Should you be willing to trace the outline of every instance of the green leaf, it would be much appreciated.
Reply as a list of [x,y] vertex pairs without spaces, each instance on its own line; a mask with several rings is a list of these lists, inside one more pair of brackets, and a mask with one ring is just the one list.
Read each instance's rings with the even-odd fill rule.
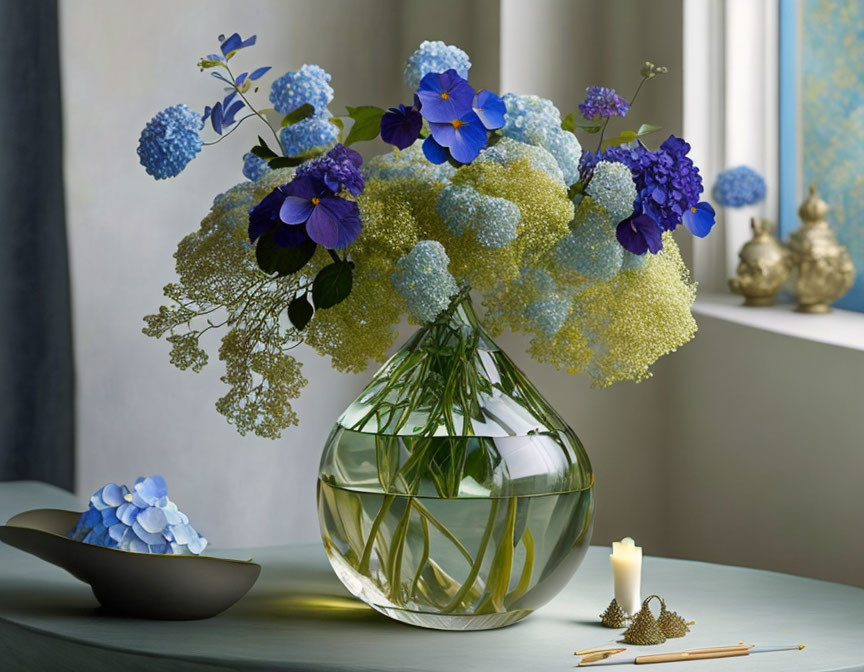
[[262,137],[258,135],[259,144],[251,149],[251,152],[258,157],[268,161],[273,158],[277,158],[279,155],[272,151]]
[[288,305],[287,312],[289,319],[292,324],[297,330],[302,331],[307,325],[311,319],[314,313],[314,309],[307,299],[307,294],[303,295],[292,300]]
[[602,127],[602,123],[600,123],[596,120],[586,120],[582,118],[577,119],[573,113],[569,113],[562,121],[561,126],[563,130],[568,131],[575,134],[577,128],[588,133],[596,133],[600,131]]
[[344,124],[343,120],[339,117],[333,117],[329,118],[329,121],[340,129],[340,131],[344,130]]
[[604,140],[604,146],[616,146],[629,143],[634,141],[638,138],[638,134],[633,131],[622,131],[618,136]]
[[284,127],[292,125],[310,117],[315,113],[315,107],[308,103],[304,103],[288,114],[282,119],[281,126]]
[[333,307],[345,299],[350,294],[353,279],[352,264],[344,261],[339,261],[322,268],[315,278],[312,289],[312,296],[316,309],[325,309]]
[[268,166],[273,169],[291,167],[295,167],[305,162],[307,159],[300,157],[276,157],[268,161]]
[[343,145],[348,146],[355,142],[372,140],[379,135],[381,119],[385,112],[383,109],[375,106],[362,106],[358,107],[347,107],[348,115],[355,121]]
[[213,59],[208,59],[202,58],[198,63],[199,68],[203,69],[207,69],[215,67],[223,67],[226,65],[221,61]]
[[296,247],[283,247],[276,244],[274,238],[274,231],[265,234],[258,239],[256,247],[256,259],[260,268],[267,274],[276,273],[280,276],[290,275],[302,269],[314,254],[317,245],[310,240]]
[[661,127],[649,124],[642,124],[637,132],[637,136],[639,137],[653,133],[661,129]]

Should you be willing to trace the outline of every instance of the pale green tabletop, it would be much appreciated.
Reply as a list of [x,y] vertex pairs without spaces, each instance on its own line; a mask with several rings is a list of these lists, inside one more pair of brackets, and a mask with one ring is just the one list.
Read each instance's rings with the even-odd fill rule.
[[[319,546],[274,547],[247,551],[264,568],[259,582],[243,600],[215,619],[187,622],[160,622],[114,618],[101,613],[88,587],[57,568],[0,543],[0,670],[7,671],[190,670],[258,670],[392,672],[553,672],[573,669],[573,650],[614,644],[621,632],[599,627],[597,616],[611,600],[611,573],[607,548],[593,547],[568,588],[547,606],[517,625],[499,630],[471,633],[427,631],[391,621],[349,597],[333,574]],[[644,589],[664,595],[671,609],[698,623],[686,638],[668,641],[664,646],[630,648],[649,653],[738,643],[775,644],[807,643],[805,651],[768,653],[748,657],[675,663],[670,672],[841,670],[864,670],[864,589],[768,572],[647,556],[644,563]],[[54,488],[36,483],[0,483],[0,519],[4,520],[21,511],[36,508],[73,508],[73,497]],[[603,669],[622,670],[630,666],[616,666]]]

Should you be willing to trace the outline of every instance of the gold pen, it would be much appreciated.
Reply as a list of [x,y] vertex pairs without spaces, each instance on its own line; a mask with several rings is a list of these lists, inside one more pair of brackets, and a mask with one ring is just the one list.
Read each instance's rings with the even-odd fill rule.
[[617,657],[618,650],[610,649],[586,650],[586,656],[579,662],[579,666],[584,666],[618,664],[648,664],[728,657],[743,656],[757,653],[792,650],[800,650],[804,648],[803,644],[787,646],[771,646],[739,645],[687,650],[687,651]]

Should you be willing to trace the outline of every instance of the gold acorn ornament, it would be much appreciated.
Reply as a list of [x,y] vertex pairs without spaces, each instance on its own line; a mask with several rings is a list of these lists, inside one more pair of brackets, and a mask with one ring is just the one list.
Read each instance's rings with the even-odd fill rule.
[[830,304],[848,291],[854,282],[855,269],[847,248],[839,244],[827,220],[830,207],[819,197],[815,183],[811,183],[808,197],[800,207],[799,216],[802,221],[801,227],[790,235],[788,245],[793,263],[793,285],[798,302],[797,311],[807,313],[830,313]]
[[600,617],[602,625],[609,628],[621,628],[625,626],[628,620],[626,615],[620,607],[616,599],[613,598],[608,607]]
[[790,254],[779,242],[773,234],[773,223],[764,219],[751,218],[752,239],[743,246],[739,253],[740,262],[736,270],[736,277],[729,280],[729,286],[732,291],[745,297],[744,306],[768,306],[773,305],[777,293],[786,281],[789,275],[791,264]]
[[661,610],[657,622],[661,631],[666,638],[677,638],[682,637],[690,631],[689,626],[695,622],[687,622],[676,612],[667,610],[665,602],[661,599]]
[[665,643],[666,639],[650,609],[649,603],[653,599],[658,599],[661,603],[661,608],[665,604],[662,598],[657,595],[651,595],[645,599],[639,612],[637,613],[633,623],[624,633],[624,642],[637,645],[652,645]]

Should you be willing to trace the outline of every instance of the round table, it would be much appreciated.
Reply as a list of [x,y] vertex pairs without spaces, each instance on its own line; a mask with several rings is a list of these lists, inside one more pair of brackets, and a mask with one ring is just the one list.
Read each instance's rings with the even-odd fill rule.
[[[57,568],[0,543],[0,670],[41,670],[133,671],[274,670],[329,672],[486,672],[550,672],[573,669],[576,649],[615,645],[622,632],[601,627],[597,618],[611,600],[611,573],[607,547],[591,547],[583,565],[566,589],[547,606],[512,627],[485,632],[446,632],[425,630],[393,622],[349,596],[330,569],[322,549],[316,545],[251,549],[246,552],[264,567],[260,580],[248,595],[229,610],[210,620],[182,622],[145,621],[112,617],[101,612],[88,587]],[[864,589],[758,570],[646,556],[643,573],[644,590],[663,595],[670,609],[697,623],[688,636],[653,647],[628,647],[634,651],[649,653],[734,644],[741,640],[759,645],[806,644],[806,649],[732,658],[677,663],[672,672],[738,670],[864,670]],[[0,484],[0,518],[4,521],[19,511],[35,508],[75,508],[72,496],[49,486],[24,482]]]

